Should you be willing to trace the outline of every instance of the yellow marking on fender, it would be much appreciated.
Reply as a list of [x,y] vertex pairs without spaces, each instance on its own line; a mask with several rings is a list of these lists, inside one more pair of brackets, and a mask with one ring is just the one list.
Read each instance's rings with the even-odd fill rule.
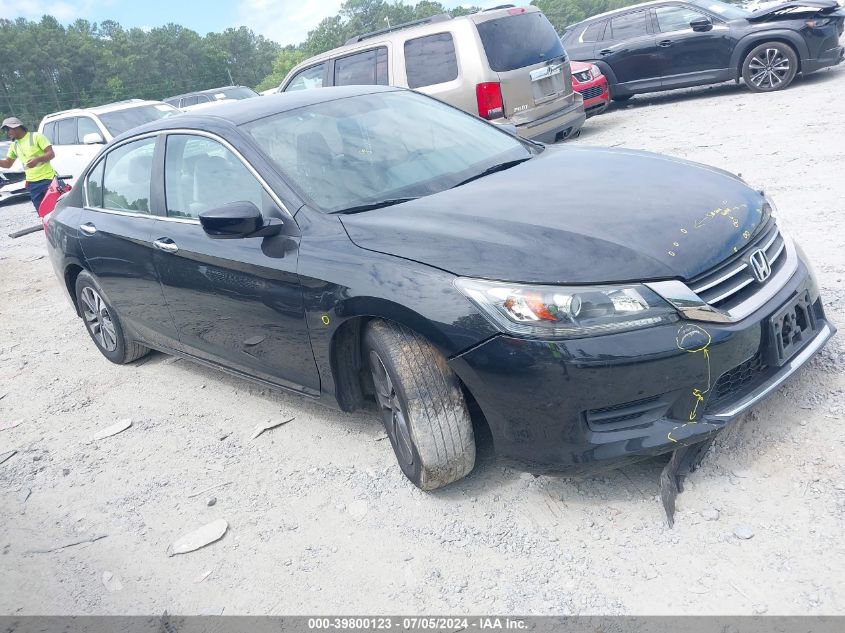
[[328,315],[323,315],[321,318],[321,320],[324,325],[328,325],[330,324],[330,320]]

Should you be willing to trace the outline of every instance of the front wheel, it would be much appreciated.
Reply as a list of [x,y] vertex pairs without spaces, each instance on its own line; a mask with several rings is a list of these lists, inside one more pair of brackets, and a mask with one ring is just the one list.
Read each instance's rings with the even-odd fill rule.
[[113,306],[108,303],[102,290],[96,280],[90,273],[82,271],[77,278],[75,286],[76,298],[86,329],[99,350],[107,359],[116,364],[125,364],[133,361],[149,353],[149,349],[127,338],[119,317]]
[[421,489],[432,490],[461,479],[471,471],[475,462],[475,444],[471,419],[457,378],[442,355],[425,340],[403,326],[385,321],[373,321],[368,324],[364,336],[364,358],[369,368],[382,420],[400,466],[407,478]]
[[797,72],[798,60],[795,52],[789,45],[779,42],[769,42],[760,45],[750,51],[743,62],[742,69],[743,80],[748,88],[755,92],[769,92],[786,88],[793,80]]

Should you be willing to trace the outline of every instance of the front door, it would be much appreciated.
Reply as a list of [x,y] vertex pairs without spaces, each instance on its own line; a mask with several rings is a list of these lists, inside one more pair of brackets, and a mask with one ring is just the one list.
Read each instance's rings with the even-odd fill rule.
[[597,58],[608,64],[616,78],[617,83],[622,84],[627,88],[643,91],[652,88],[658,89],[665,64],[665,56],[663,50],[657,46],[656,39],[648,23],[648,14],[645,9],[616,16],[610,19],[603,40],[596,45]]
[[[666,52],[666,61],[664,73],[664,86],[669,87],[678,80],[682,83],[686,79],[708,79],[712,73],[712,80],[718,80],[718,71],[729,69],[733,45],[727,25],[703,13],[685,5],[668,5],[654,8],[655,25],[658,32],[657,36],[658,46]],[[713,19],[712,28],[706,31],[694,31],[690,25],[691,21]]]
[[[172,134],[167,137],[164,177],[167,217],[156,220],[153,238],[156,248],[154,260],[163,285],[166,299],[177,326],[182,346],[187,353],[280,385],[314,394],[319,393],[320,384],[306,323],[303,297],[297,273],[299,238],[293,219],[283,215],[261,183],[232,149],[215,139],[191,134]],[[267,216],[282,217],[288,228],[282,235],[263,238],[212,239],[203,230],[197,219],[200,213],[237,201],[251,201]]]
[[108,299],[127,326],[145,341],[158,346],[175,347],[178,339],[173,321],[167,308],[153,262],[152,234],[155,223],[151,198],[151,175],[157,137],[149,137],[118,146],[103,157],[91,172],[86,182],[87,203],[80,216],[79,236],[85,259]]

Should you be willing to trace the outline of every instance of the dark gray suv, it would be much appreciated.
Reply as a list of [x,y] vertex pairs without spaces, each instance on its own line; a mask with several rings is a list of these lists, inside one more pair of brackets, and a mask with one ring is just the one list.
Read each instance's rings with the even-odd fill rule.
[[842,62],[843,48],[839,42],[845,20],[845,13],[833,0],[790,2],[752,12],[717,0],[661,1],[631,6],[602,14],[568,27],[562,39],[571,59],[596,63],[607,78],[613,99],[624,100],[636,94],[743,79],[748,88],[756,92],[769,92],[787,87],[798,73],[806,74]]

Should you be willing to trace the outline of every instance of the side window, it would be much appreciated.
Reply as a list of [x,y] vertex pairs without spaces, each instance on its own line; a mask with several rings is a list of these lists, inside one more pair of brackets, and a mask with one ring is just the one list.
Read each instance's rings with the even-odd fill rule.
[[102,183],[105,160],[101,160],[98,164],[89,174],[86,185],[87,193],[88,206],[102,208],[103,206],[103,192]]
[[325,63],[302,70],[296,74],[287,85],[284,90],[286,92],[307,89],[323,87],[323,80],[325,69]]
[[639,37],[647,34],[646,19],[646,11],[638,11],[617,17],[611,18],[612,40],[624,40]]
[[77,129],[77,120],[74,116],[70,118],[61,119],[56,122],[56,145],[73,145],[78,144]]
[[605,21],[601,21],[588,26],[581,35],[581,41],[587,43],[601,41],[603,38],[605,29],[607,22]]
[[354,85],[388,85],[387,60],[387,50],[385,46],[366,51],[335,60],[334,82],[335,86]]
[[57,144],[57,139],[55,134],[56,126],[56,122],[49,122],[44,125],[43,133],[52,144]]
[[156,138],[146,138],[120,146],[106,155],[103,182],[103,208],[113,210],[135,212],[141,214],[150,214],[149,204],[151,187],[151,174]]
[[182,98],[181,105],[180,107],[185,107],[195,105],[198,103],[198,97],[196,95]]
[[263,205],[263,189],[260,183],[235,154],[215,140],[199,136],[174,134],[168,136],[165,157],[165,193],[168,217],[197,218],[200,213],[233,202],[246,201],[253,202],[260,210]]
[[209,97],[205,95],[198,95],[197,98],[197,103],[208,103],[211,101]]
[[93,120],[87,117],[78,117],[78,139],[80,143],[82,143],[86,134],[95,133],[102,137],[102,134]]
[[412,89],[452,81],[458,77],[458,68],[453,39],[451,33],[440,33],[406,41],[404,45],[405,64],[408,82],[408,87]]
[[679,6],[663,6],[655,9],[658,25],[661,32],[669,32],[687,29],[690,29],[690,22],[705,17],[704,15],[690,8]]

